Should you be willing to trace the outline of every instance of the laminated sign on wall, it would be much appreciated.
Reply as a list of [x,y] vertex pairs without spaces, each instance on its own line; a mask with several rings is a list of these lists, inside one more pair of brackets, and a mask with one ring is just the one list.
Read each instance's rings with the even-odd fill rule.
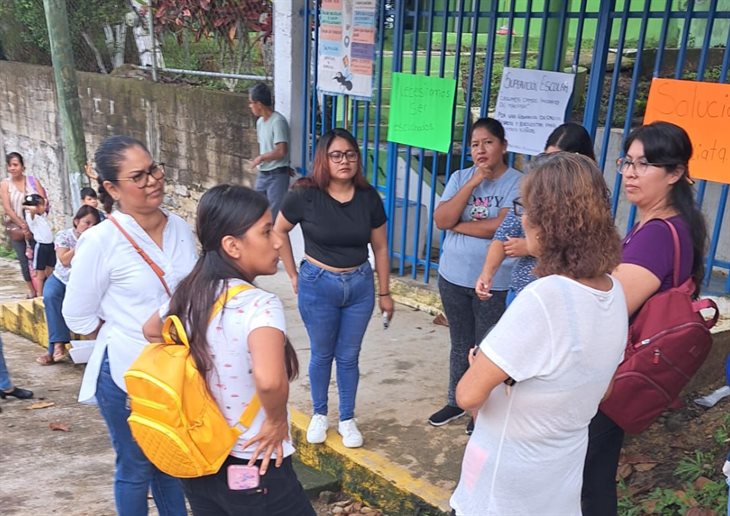
[[375,53],[376,0],[321,0],[318,57],[318,87],[321,92],[331,94],[344,94],[369,100],[372,95],[373,66]]
[[575,74],[512,68],[505,67],[503,73],[494,116],[503,124],[510,151],[534,156],[543,152],[546,140],[552,131],[564,122],[567,107],[573,91]]

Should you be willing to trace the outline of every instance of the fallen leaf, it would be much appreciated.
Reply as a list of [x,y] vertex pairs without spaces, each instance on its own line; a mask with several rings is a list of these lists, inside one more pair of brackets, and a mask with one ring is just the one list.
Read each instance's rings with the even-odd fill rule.
[[716,511],[704,508],[694,507],[688,510],[685,514],[685,516],[717,516],[718,514]]
[[440,313],[433,319],[433,324],[439,325],[446,326],[448,327],[449,325],[448,321],[444,314]]
[[38,401],[40,402],[36,402],[25,408],[27,410],[42,409],[50,407],[55,405],[55,403],[54,402],[44,401]]
[[626,454],[622,453],[618,464],[633,464],[631,465],[642,463],[658,463],[659,461],[647,456],[639,454]]
[[702,490],[707,484],[714,484],[715,482],[708,478],[703,476],[701,476],[695,480],[694,485],[698,490]]
[[49,424],[49,428],[54,431],[59,431],[68,432],[70,431],[70,427],[68,424],[60,422],[52,422]]
[[616,476],[618,481],[619,480],[623,480],[630,476],[633,470],[632,466],[629,464],[623,464],[618,467]]
[[644,472],[649,471],[655,468],[658,464],[657,462],[649,462],[645,463],[638,463],[633,465],[634,469],[638,472]]

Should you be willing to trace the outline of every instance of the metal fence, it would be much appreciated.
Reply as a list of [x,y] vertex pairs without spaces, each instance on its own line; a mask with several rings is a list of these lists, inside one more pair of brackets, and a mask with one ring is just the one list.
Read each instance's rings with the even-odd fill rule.
[[[504,66],[575,72],[577,84],[567,119],[582,123],[596,139],[597,156],[613,194],[613,209],[619,227],[633,226],[635,211],[621,198],[621,178],[611,166],[629,129],[641,124],[651,78],[656,77],[727,82],[730,59],[730,0],[681,1],[515,0],[407,0],[379,3],[373,97],[368,102],[317,93],[319,1],[308,2],[304,13],[306,26],[313,28],[304,35],[305,59],[313,64],[304,70],[304,118],[306,127],[302,136],[302,163],[311,163],[317,136],[332,127],[345,125],[362,143],[363,167],[368,178],[384,196],[390,222],[388,235],[391,258],[401,274],[428,282],[437,270],[443,233],[434,228],[433,212],[451,172],[470,164],[466,127],[472,118],[489,114],[493,108]],[[449,153],[443,153],[386,142],[390,76],[395,72],[408,72],[456,79],[457,87],[453,139]],[[699,181],[696,200],[703,207],[712,235],[708,256],[708,282],[711,270],[730,269],[730,241],[721,234],[729,186]],[[715,280],[712,290],[730,291],[730,280]],[[509,157],[519,168],[524,156]]]
[[[124,76],[138,76],[166,82],[178,82],[231,91],[247,91],[252,81],[271,80],[273,75],[272,8],[272,0],[210,1],[204,9],[202,2],[190,0],[154,0],[151,11],[145,0],[68,0],[65,4],[76,70]],[[34,64],[51,65],[51,56],[43,0],[4,0],[0,5],[0,58]]]

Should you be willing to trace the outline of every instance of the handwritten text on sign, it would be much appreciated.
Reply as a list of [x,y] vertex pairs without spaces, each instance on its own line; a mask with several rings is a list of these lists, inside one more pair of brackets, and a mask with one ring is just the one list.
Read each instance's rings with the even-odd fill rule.
[[665,79],[653,79],[648,100],[644,123],[661,120],[674,123],[685,129],[689,134],[693,147],[693,157],[690,163],[690,177],[725,183],[730,183],[730,100],[730,84],[711,83]]
[[552,130],[563,123],[568,103],[573,92],[574,75],[556,72],[511,68],[504,68],[494,115],[503,124],[510,151],[533,155],[543,152],[545,143]]
[[393,73],[388,129],[388,141],[444,152],[448,151],[451,143],[452,125],[456,80],[403,73]]

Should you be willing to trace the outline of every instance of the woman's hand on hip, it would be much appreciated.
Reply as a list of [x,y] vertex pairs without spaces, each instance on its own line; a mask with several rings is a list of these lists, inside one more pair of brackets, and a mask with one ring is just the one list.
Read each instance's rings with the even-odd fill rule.
[[262,460],[259,472],[262,476],[266,473],[273,454],[276,453],[275,467],[280,467],[283,460],[283,442],[289,440],[289,431],[288,422],[286,418],[274,420],[266,417],[257,435],[245,442],[243,446],[244,449],[248,448],[253,445],[257,445],[249,462],[249,466],[259,459]]

